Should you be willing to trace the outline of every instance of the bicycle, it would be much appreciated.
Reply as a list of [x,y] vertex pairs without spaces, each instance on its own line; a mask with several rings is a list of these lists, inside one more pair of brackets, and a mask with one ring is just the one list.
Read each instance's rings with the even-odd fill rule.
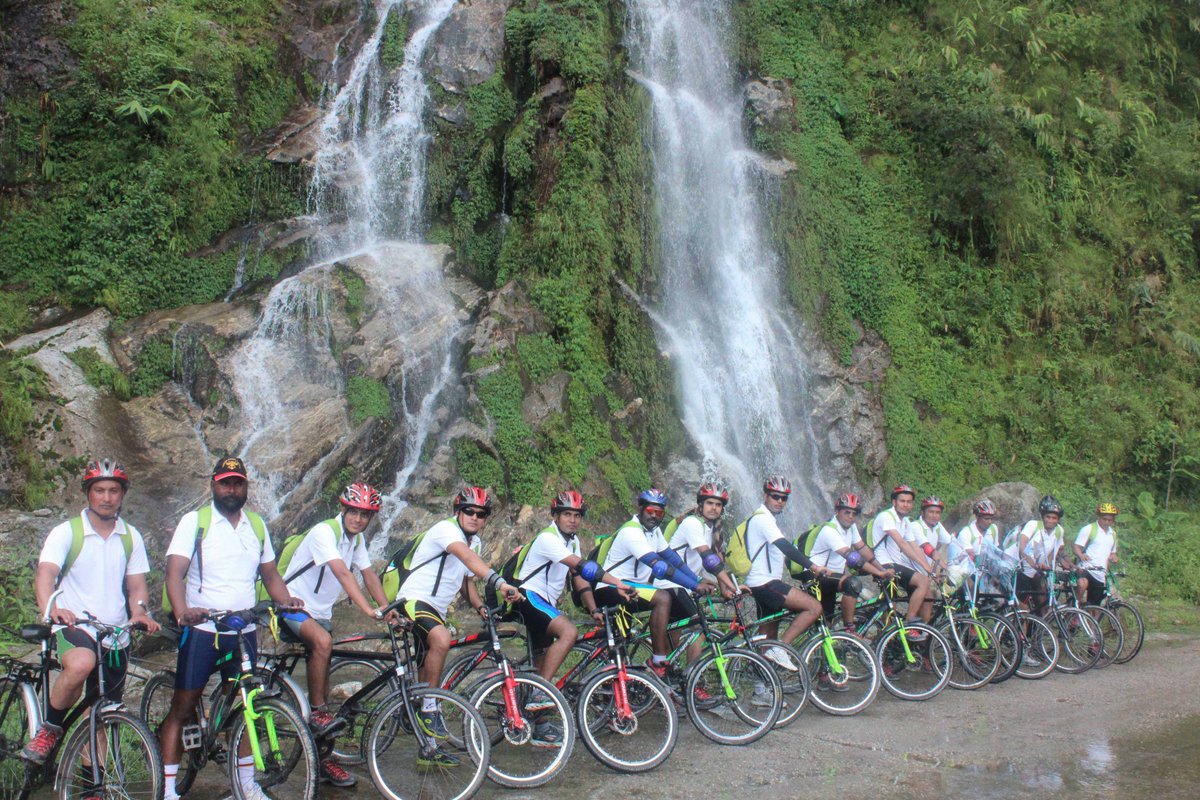
[[1124,637],[1120,622],[1114,612],[1099,605],[1085,605],[1080,603],[1077,593],[1078,575],[1074,570],[1059,579],[1055,585],[1056,602],[1064,606],[1082,610],[1088,614],[1096,621],[1102,635],[1102,644],[1099,657],[1093,667],[1100,669],[1112,664],[1121,651]]
[[1120,596],[1117,577],[1126,577],[1125,573],[1108,571],[1106,575],[1106,593],[1101,605],[1116,614],[1123,633],[1123,642],[1120,651],[1113,661],[1118,664],[1128,663],[1139,653],[1144,641],[1145,633],[1145,626],[1141,615],[1137,608]]
[[[1001,653],[1005,660],[997,680],[1007,679],[1007,670],[1023,679],[1034,680],[1044,677],[1054,671],[1060,657],[1060,643],[1050,623],[1020,606],[1016,588],[1019,560],[994,545],[984,544],[977,559],[977,572],[971,595],[973,604],[982,606],[982,602],[993,601],[999,615],[1009,623],[1017,638],[1017,646],[1011,651],[1002,647]],[[993,583],[999,592],[981,592],[982,582],[980,575]]]
[[[994,626],[990,627],[980,620],[973,603],[968,602],[966,613],[961,612],[956,601],[959,596],[966,597],[966,593],[943,578],[939,585],[941,595],[935,603],[934,622],[942,634],[953,645],[956,655],[949,681],[949,687],[961,690],[974,690],[989,684],[999,673],[1005,661],[1001,646],[1019,647],[1019,639],[1009,623],[998,616],[991,619]],[[1015,658],[1012,666],[1015,672]]]
[[[183,753],[176,779],[176,791],[182,795],[190,789],[198,773],[209,761],[226,764],[234,798],[242,800],[244,793],[238,771],[238,755],[254,757],[254,781],[264,790],[271,789],[278,798],[314,798],[318,781],[317,748],[306,722],[297,710],[282,699],[278,690],[266,690],[251,660],[245,641],[245,628],[258,616],[261,606],[250,610],[211,610],[207,615],[222,635],[236,635],[235,657],[239,666],[238,674],[230,680],[220,682],[210,695],[207,709],[202,698],[198,699],[192,720],[184,725],[182,733]],[[150,679],[142,698],[141,717],[157,729],[168,712],[174,691],[175,675],[170,671],[163,671]]]
[[0,737],[0,797],[24,800],[37,788],[52,783],[58,798],[126,797],[161,798],[163,790],[163,768],[156,738],[142,720],[126,709],[123,703],[104,700],[107,688],[101,659],[109,657],[102,644],[106,639],[119,639],[126,629],[103,624],[85,611],[78,619],[95,630],[94,648],[99,678],[96,693],[89,692],[68,712],[62,728],[67,732],[41,766],[35,766],[22,760],[19,754],[27,741],[36,733],[48,711],[51,671],[60,667],[52,652],[50,611],[62,589],[51,594],[41,624],[26,624],[18,631],[5,630],[41,648],[36,665],[0,655]]
[[[1046,579],[1045,608],[1040,610],[1040,616],[1052,626],[1061,646],[1060,658],[1053,669],[1069,674],[1081,674],[1095,665],[1099,660],[1103,651],[1103,636],[1099,625],[1090,615],[1079,609],[1059,604],[1054,589],[1056,582],[1056,570],[1052,568],[1037,570]],[[1025,594],[1034,599],[1042,596],[1042,592],[1034,591]]]
[[876,579],[881,589],[879,597],[859,610],[864,622],[856,625],[858,632],[874,642],[876,655],[881,667],[880,674],[884,687],[893,695],[903,700],[916,701],[930,699],[940,693],[950,681],[953,661],[951,646],[945,637],[934,626],[915,620],[907,620],[896,611],[895,598],[898,588],[895,577],[884,580]]

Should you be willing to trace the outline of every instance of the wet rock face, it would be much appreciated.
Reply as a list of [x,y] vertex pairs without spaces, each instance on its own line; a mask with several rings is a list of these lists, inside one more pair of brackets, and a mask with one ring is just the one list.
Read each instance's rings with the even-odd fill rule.
[[745,83],[743,90],[746,103],[752,117],[753,124],[757,127],[773,123],[778,114],[793,110],[795,101],[791,93],[791,85],[789,81],[767,77]]
[[504,50],[504,19],[512,0],[462,0],[438,30],[430,44],[425,60],[428,75],[439,84],[446,93],[445,99],[437,104],[434,114],[453,125],[462,125],[468,122],[464,99],[467,90],[488,80],[495,72]]
[[17,92],[44,91],[51,89],[64,75],[77,68],[77,61],[64,42],[58,38],[57,31],[70,20],[69,3],[59,2],[36,2],[32,0],[13,0],[0,5],[0,101]]

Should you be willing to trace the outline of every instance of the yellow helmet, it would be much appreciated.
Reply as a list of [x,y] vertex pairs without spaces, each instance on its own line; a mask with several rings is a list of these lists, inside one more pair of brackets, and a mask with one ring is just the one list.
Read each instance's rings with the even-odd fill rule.
[[1114,504],[1109,502],[1104,502],[1099,505],[1096,512],[1100,515],[1110,515],[1114,516],[1118,515],[1119,511],[1118,507]]

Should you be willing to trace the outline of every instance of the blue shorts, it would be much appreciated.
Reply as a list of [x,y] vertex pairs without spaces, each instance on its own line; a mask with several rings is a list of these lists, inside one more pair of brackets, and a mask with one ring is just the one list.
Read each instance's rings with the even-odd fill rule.
[[[241,668],[237,647],[237,635],[233,633],[222,633],[214,647],[214,639],[218,639],[216,633],[186,626],[182,633],[177,659],[175,688],[179,690],[189,690],[201,688],[206,684],[210,676],[219,668],[223,681],[235,680]],[[243,634],[244,643],[252,663],[256,661],[257,650],[256,630]]]
[[278,613],[279,618],[282,623],[279,627],[280,640],[287,643],[301,643],[300,630],[305,621],[311,619],[332,635],[332,626],[330,620],[323,620],[314,618],[305,611],[288,611]]
[[528,636],[536,651],[543,650],[554,642],[554,638],[548,634],[548,628],[551,622],[561,614],[555,607],[535,592],[525,591],[525,599],[514,607],[526,628]]

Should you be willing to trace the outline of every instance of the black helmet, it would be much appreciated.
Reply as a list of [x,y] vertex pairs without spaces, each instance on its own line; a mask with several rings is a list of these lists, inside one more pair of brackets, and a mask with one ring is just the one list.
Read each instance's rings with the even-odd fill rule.
[[1039,502],[1039,511],[1040,515],[1054,514],[1061,517],[1063,514],[1063,508],[1060,502],[1052,495],[1047,495]]

